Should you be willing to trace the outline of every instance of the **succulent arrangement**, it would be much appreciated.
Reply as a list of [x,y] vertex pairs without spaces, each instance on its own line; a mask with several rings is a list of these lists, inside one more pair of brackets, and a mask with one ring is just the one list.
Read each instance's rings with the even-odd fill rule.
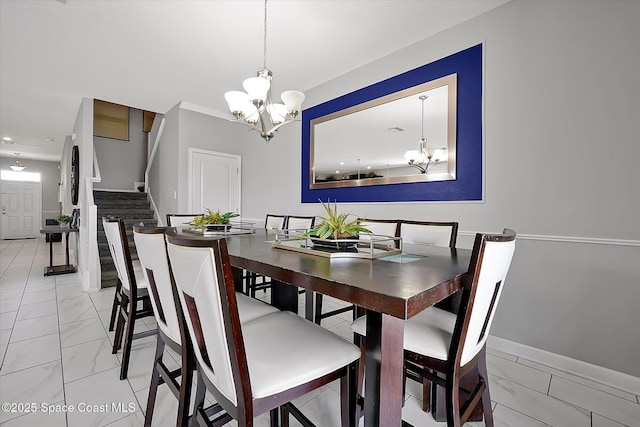
[[205,214],[202,216],[195,217],[189,224],[194,227],[199,228],[204,228],[209,225],[214,225],[218,224],[223,225],[230,223],[230,219],[240,216],[239,214],[232,212],[221,213],[220,211],[213,211],[207,208],[205,210]]
[[356,236],[360,233],[371,233],[371,231],[361,225],[361,220],[356,218],[351,220],[348,218],[354,214],[348,213],[339,213],[336,202],[332,207],[329,200],[327,204],[320,201],[326,213],[326,216],[320,216],[322,222],[304,234],[304,237],[317,237],[323,239],[334,239],[347,238]]

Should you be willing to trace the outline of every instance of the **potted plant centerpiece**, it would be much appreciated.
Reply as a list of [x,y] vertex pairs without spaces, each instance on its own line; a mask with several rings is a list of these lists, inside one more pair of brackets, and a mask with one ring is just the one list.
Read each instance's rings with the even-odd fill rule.
[[232,212],[221,213],[220,210],[214,212],[206,207],[205,215],[196,217],[189,223],[192,227],[204,231],[225,231],[231,228],[230,219],[240,216],[239,214]]
[[302,237],[314,237],[313,244],[316,245],[330,247],[340,249],[344,249],[355,246],[353,240],[358,239],[359,233],[371,233],[371,231],[360,224],[361,220],[357,218],[350,220],[351,213],[339,213],[337,207],[337,203],[331,206],[330,201],[326,204],[320,201],[326,213],[326,216],[320,216],[321,223],[305,233]]
[[64,227],[68,227],[73,218],[72,217],[72,216],[64,214],[60,214],[56,219],[60,226]]

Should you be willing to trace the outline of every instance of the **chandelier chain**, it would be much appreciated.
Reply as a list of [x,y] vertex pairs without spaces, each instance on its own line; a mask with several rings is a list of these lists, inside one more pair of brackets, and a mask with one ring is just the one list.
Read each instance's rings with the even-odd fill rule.
[[264,48],[263,55],[263,68],[266,69],[267,67],[267,0],[265,0],[264,5],[264,39],[263,44]]

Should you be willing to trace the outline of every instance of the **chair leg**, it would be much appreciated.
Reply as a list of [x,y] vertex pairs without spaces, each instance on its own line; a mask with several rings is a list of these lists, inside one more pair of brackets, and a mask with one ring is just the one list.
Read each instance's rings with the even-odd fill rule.
[[121,283],[119,279],[117,279],[116,287],[115,291],[110,320],[109,327],[110,332],[114,330],[115,322],[118,311],[119,306],[122,298],[121,289]]
[[[280,427],[289,427],[289,411],[287,405],[283,405],[279,407],[280,411],[280,417],[281,421],[280,423]],[[277,422],[274,425],[272,419],[270,424],[277,426]]]
[[[278,427],[278,408],[276,408],[271,410],[270,411],[270,427]],[[287,410],[287,414],[288,416],[288,412]],[[287,415],[287,419],[288,421],[288,417]]]
[[195,361],[192,354],[185,355],[184,352],[182,356],[180,390],[179,397],[177,426],[185,426],[189,417],[189,407],[191,396],[195,365]]
[[199,423],[197,418],[199,413],[204,415],[204,405],[206,390],[206,386],[202,377],[200,373],[196,371],[197,382],[196,389],[195,397],[194,401],[193,414],[189,421],[189,427],[198,427]]
[[128,303],[128,297],[124,294],[121,295],[120,305],[117,311],[117,321],[113,345],[112,354],[115,354],[121,348],[123,331],[125,326],[125,320],[123,312],[127,313],[126,312]]
[[492,411],[490,394],[489,389],[489,385],[488,376],[486,364],[486,353],[484,347],[481,351],[481,355],[478,364],[478,369],[480,377],[484,380],[485,385],[485,389],[482,395],[482,404],[485,423],[486,427],[494,427],[494,421]]
[[431,381],[426,378],[422,378],[423,386],[423,411],[425,412],[429,412],[430,410],[430,401],[431,385]]
[[356,383],[356,400],[355,415],[356,425],[357,425],[364,409],[359,405],[358,401],[359,397],[363,395],[363,388],[365,369],[365,365],[366,345],[364,337],[356,335],[355,344],[359,346],[361,352],[361,356],[357,362]]
[[322,306],[323,302],[323,295],[319,293],[316,293],[315,310],[314,320],[316,324],[320,325],[321,323]]
[[447,427],[462,427],[460,413],[460,381],[458,377],[452,373],[448,373],[446,376],[446,405]]
[[249,292],[251,297],[254,298],[255,298],[257,281],[257,274],[252,272],[250,276],[250,281]]
[[127,378],[129,362],[130,358],[131,351],[131,347],[136,317],[136,305],[135,301],[131,301],[126,322],[126,333],[124,337],[123,352],[123,357],[120,375],[120,379],[123,380]]
[[340,381],[341,417],[341,427],[355,427],[357,424],[357,396],[358,378],[357,374],[359,365],[359,362],[354,362],[347,367],[347,375],[342,377]]
[[145,418],[144,427],[150,427],[151,425],[157,392],[158,387],[160,383],[160,373],[158,366],[162,361],[165,345],[159,333],[157,337],[156,349],[151,380],[145,414]]

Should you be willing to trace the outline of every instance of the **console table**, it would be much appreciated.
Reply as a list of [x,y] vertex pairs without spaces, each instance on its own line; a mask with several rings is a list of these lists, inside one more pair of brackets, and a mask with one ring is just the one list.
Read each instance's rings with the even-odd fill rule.
[[71,233],[78,232],[78,228],[62,227],[58,225],[45,225],[40,230],[41,234],[65,233],[65,265],[53,265],[53,239],[49,237],[49,243],[50,247],[49,254],[49,266],[44,268],[44,276],[58,275],[76,272],[76,267],[70,264],[69,255],[69,234]]

